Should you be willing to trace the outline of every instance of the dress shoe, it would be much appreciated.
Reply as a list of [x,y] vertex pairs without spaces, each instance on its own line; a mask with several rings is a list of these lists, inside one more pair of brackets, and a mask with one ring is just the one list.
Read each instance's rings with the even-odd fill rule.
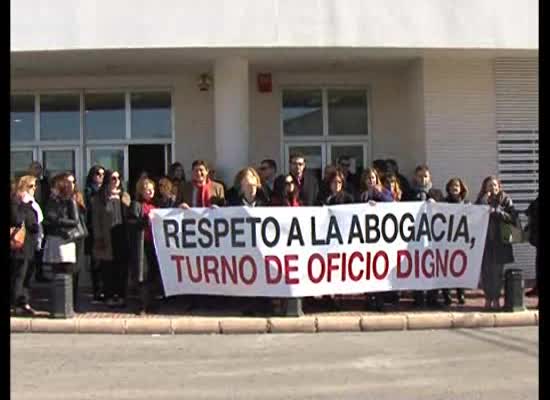
[[31,316],[35,316],[37,312],[28,304],[25,304],[25,305],[19,308],[19,310],[16,309],[16,313],[18,313],[22,315]]
[[525,293],[525,296],[528,297],[537,297],[538,295],[538,290],[537,288],[533,288]]

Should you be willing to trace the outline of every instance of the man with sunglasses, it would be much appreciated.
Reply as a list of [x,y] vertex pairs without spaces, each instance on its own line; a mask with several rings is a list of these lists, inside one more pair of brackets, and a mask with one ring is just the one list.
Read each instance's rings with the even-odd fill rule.
[[317,201],[319,188],[319,184],[315,175],[306,170],[306,165],[305,156],[300,153],[296,153],[290,156],[290,173],[294,178],[299,190],[299,198],[302,205],[309,206],[317,205]]

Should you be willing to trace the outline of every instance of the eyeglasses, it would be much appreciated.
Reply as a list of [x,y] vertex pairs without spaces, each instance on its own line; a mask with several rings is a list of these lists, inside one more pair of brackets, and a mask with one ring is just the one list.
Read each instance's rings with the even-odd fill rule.
[[111,179],[112,181],[116,181],[120,180],[120,177],[118,176],[112,176]]
[[343,184],[343,181],[341,180],[336,180],[332,182],[335,182],[333,183],[339,184]]
[[104,176],[104,172],[101,172],[99,171],[95,173],[97,174],[95,175],[100,176]]
[[340,163],[340,166],[344,168],[349,168],[351,165],[352,164],[346,163]]
[[33,185],[29,185],[28,188],[29,189],[36,189],[36,184],[31,184]]
[[297,166],[305,166],[305,162],[300,162],[302,163],[298,162],[293,162],[292,165]]
[[295,183],[292,181],[285,181],[285,184],[288,185],[292,185]]
[[268,169],[268,167],[266,166],[261,166],[258,168],[260,171],[264,171]]

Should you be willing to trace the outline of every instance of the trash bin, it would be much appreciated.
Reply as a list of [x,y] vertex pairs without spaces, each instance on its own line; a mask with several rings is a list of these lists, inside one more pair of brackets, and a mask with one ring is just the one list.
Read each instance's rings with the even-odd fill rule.
[[66,273],[56,273],[52,282],[50,317],[55,318],[70,318],[74,317],[73,294],[72,284],[73,284],[71,275]]
[[522,271],[518,269],[508,269],[505,274],[505,299],[504,310],[510,312],[524,311],[525,309],[523,300],[524,292],[523,294],[524,284],[522,276]]

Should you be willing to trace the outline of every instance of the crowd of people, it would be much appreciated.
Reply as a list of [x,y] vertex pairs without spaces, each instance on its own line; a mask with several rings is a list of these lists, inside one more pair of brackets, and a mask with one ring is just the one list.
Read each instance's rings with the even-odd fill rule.
[[[335,165],[327,165],[321,180],[307,168],[305,155],[293,154],[289,161],[290,173],[279,175],[275,160],[263,159],[258,168],[246,167],[238,172],[230,188],[215,178],[215,174],[204,160],[193,161],[191,181],[186,180],[183,165],[178,162],[171,165],[167,176],[153,179],[143,172],[131,196],[123,186],[121,172],[96,165],[91,168],[81,192],[73,172],[60,173],[49,180],[43,176],[42,165],[32,162],[28,174],[12,182],[11,199],[10,245],[13,253],[11,270],[12,308],[16,314],[34,315],[36,311],[30,305],[30,288],[32,275],[37,281],[47,282],[42,266],[49,265],[54,274],[64,274],[72,277],[72,306],[79,311],[79,274],[84,270],[90,271],[94,302],[103,302],[111,308],[125,308],[128,295],[128,282],[133,282],[137,288],[139,300],[138,314],[153,313],[163,297],[163,292],[150,222],[151,211],[157,208],[173,208],[241,206],[251,207],[268,206],[298,207],[303,206],[404,201],[422,201],[456,203],[468,203],[469,191],[463,179],[454,176],[446,183],[445,193],[433,187],[430,169],[425,165],[418,165],[411,181],[401,174],[395,160],[376,160],[359,175],[351,172],[351,157],[342,156]],[[480,285],[485,295],[485,308],[500,309],[504,265],[514,261],[512,246],[501,240],[501,222],[518,225],[518,214],[509,195],[504,192],[498,179],[493,175],[484,179],[474,204],[490,205],[491,211],[481,271]],[[413,292],[415,306],[419,308],[449,306],[453,301],[450,289]],[[382,311],[387,303],[399,304],[400,292],[366,293],[366,308]],[[538,248],[538,198],[529,209],[530,242]],[[273,313],[272,300],[258,299],[256,304],[264,312]],[[456,303],[464,304],[464,289],[456,288]],[[338,308],[338,296],[325,296],[323,300]]]

